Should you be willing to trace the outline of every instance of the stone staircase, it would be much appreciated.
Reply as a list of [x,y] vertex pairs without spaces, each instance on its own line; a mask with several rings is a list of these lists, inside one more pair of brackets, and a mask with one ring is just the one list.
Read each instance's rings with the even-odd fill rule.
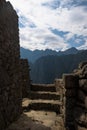
[[28,112],[29,110],[33,110],[48,111],[52,111],[57,113],[58,114],[62,113],[61,112],[61,108],[62,104],[60,101],[60,96],[58,92],[56,92],[56,89],[55,84],[51,84],[45,85],[47,84],[43,85],[45,84],[32,84],[31,86],[31,90],[30,94],[27,99],[24,99],[23,102],[23,107],[24,111]]

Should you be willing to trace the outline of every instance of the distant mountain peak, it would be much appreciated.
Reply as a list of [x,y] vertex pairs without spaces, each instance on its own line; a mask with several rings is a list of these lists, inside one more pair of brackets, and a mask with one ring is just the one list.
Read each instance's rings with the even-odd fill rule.
[[79,50],[77,48],[73,47],[72,47],[67,50]]
[[60,51],[58,52],[54,50],[49,49],[43,50],[39,50],[37,49],[33,51],[26,49],[25,49],[21,47],[20,50],[22,59],[23,58],[27,58],[30,62],[34,62],[38,59],[43,56],[52,55],[58,55],[56,56],[64,55],[75,54],[79,52],[79,50],[78,50],[74,47],[72,47],[64,51]]
[[63,54],[67,55],[70,54],[74,54],[78,53],[79,50],[74,47],[72,47],[68,49],[63,52]]

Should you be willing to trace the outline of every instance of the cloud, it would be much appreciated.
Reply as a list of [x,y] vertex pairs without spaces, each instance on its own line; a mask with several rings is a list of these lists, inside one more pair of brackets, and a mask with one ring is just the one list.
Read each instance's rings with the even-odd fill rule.
[[[86,37],[87,35],[87,8],[86,4],[84,5],[85,0],[60,0],[36,0],[38,1],[32,0],[10,0],[14,7],[16,9],[19,16],[20,37],[20,45],[29,49],[33,49],[31,50],[38,49],[46,49],[46,48],[58,50],[62,49],[63,50],[71,46],[71,43],[68,42],[74,35]],[[56,29],[56,30],[60,32],[63,32],[63,35],[59,35],[59,33],[55,34],[55,33],[51,31]],[[81,39],[80,41],[78,37],[78,42],[76,42],[76,44],[80,43]],[[79,44],[80,45],[79,49],[82,45],[83,48],[83,45]],[[64,33],[69,32],[66,34]],[[85,42],[84,45],[86,44]]]
[[49,29],[45,29],[31,28],[25,27],[27,28],[24,28],[20,29],[21,34],[20,32],[21,37],[20,35],[21,39],[21,46],[25,47],[26,49],[27,47],[30,48],[32,50],[37,49],[41,49],[39,50],[43,49],[44,50],[48,48],[54,50],[56,50],[58,48],[62,50],[62,47],[66,48],[65,49],[67,48],[67,44],[65,44],[64,40],[60,37],[59,36],[52,33]]
[[87,49],[87,42],[86,40],[85,44],[84,44],[77,48],[80,50],[85,49]]
[[85,41],[82,45],[77,48],[79,49],[87,49],[87,37],[84,38]]

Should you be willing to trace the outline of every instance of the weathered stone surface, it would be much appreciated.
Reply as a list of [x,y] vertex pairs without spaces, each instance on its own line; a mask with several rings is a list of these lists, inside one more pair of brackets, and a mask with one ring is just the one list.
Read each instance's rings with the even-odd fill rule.
[[79,80],[79,86],[83,91],[87,93],[87,79],[81,79],[83,80]]
[[77,96],[77,90],[71,89],[67,89],[65,93],[65,96],[69,98],[69,97],[73,97],[72,98]]
[[71,130],[72,123],[74,127],[75,125],[75,130],[80,130],[80,127],[79,126],[83,127],[84,129],[87,128],[87,62],[84,62],[79,65],[79,69],[75,71],[74,72],[74,73],[69,75],[69,74],[64,76],[64,80],[65,94],[65,126],[70,130]]
[[82,101],[85,101],[85,98],[86,96],[83,91],[79,90],[78,93],[78,99]]
[[62,79],[55,79],[55,83],[56,91],[61,92],[61,88],[62,90],[64,88],[63,81]]
[[84,78],[87,79],[87,65],[84,65],[81,71],[81,74],[79,76],[80,78]]
[[81,126],[87,127],[87,114],[85,109],[78,107],[76,107],[75,112],[75,119],[78,125],[79,124]]
[[28,96],[30,92],[30,83],[31,85],[30,81],[31,83],[30,78],[29,72],[30,70],[29,66],[28,61],[27,59],[21,59],[20,63],[21,61],[21,78],[22,92],[22,96],[23,98]]
[[79,82],[78,84],[79,78],[79,77],[75,75],[71,74],[65,74],[67,75],[63,75],[64,86],[67,90],[68,89],[78,88]]
[[87,110],[87,96],[86,94],[85,101],[85,107]]
[[4,130],[6,126],[7,126],[19,116],[22,110],[21,107],[21,95],[20,78],[20,51],[19,40],[18,23],[18,17],[15,11],[10,3],[11,2],[7,2],[4,0],[0,0],[0,130]]
[[[54,85],[55,83],[56,90],[60,95],[60,100],[62,103],[63,105],[64,103],[64,101],[63,103],[64,99],[63,100],[65,93],[64,89],[65,91],[63,81],[62,79],[55,79]],[[62,105],[62,107],[61,110],[63,107]]]
[[79,64],[79,70],[78,68],[75,72],[74,70],[74,74],[79,76],[80,79],[87,79],[87,63],[86,65],[87,62],[82,62],[80,66]]
[[72,122],[74,121],[74,110],[76,102],[74,98],[66,98],[65,109],[65,124],[67,125]]
[[52,92],[56,92],[56,88],[54,84],[31,84],[31,90],[34,91],[45,91]]
[[81,69],[86,65],[87,65],[87,61],[83,62],[80,63],[78,68]]
[[33,91],[32,90],[28,96],[28,98],[33,99],[42,99],[46,100],[44,99],[54,100],[52,99],[56,100],[60,100],[60,94],[56,92],[45,92],[41,91],[43,92],[39,91],[40,92],[36,91],[38,92],[34,91],[36,92]]

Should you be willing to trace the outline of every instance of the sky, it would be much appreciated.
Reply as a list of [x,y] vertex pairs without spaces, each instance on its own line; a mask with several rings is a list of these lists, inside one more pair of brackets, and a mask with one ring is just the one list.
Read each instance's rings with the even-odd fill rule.
[[78,49],[87,49],[87,0],[9,0],[15,9],[19,17],[19,26],[20,42],[20,46],[31,50],[39,49],[40,50],[50,49],[59,51],[60,50],[65,50],[71,47],[75,47]]

